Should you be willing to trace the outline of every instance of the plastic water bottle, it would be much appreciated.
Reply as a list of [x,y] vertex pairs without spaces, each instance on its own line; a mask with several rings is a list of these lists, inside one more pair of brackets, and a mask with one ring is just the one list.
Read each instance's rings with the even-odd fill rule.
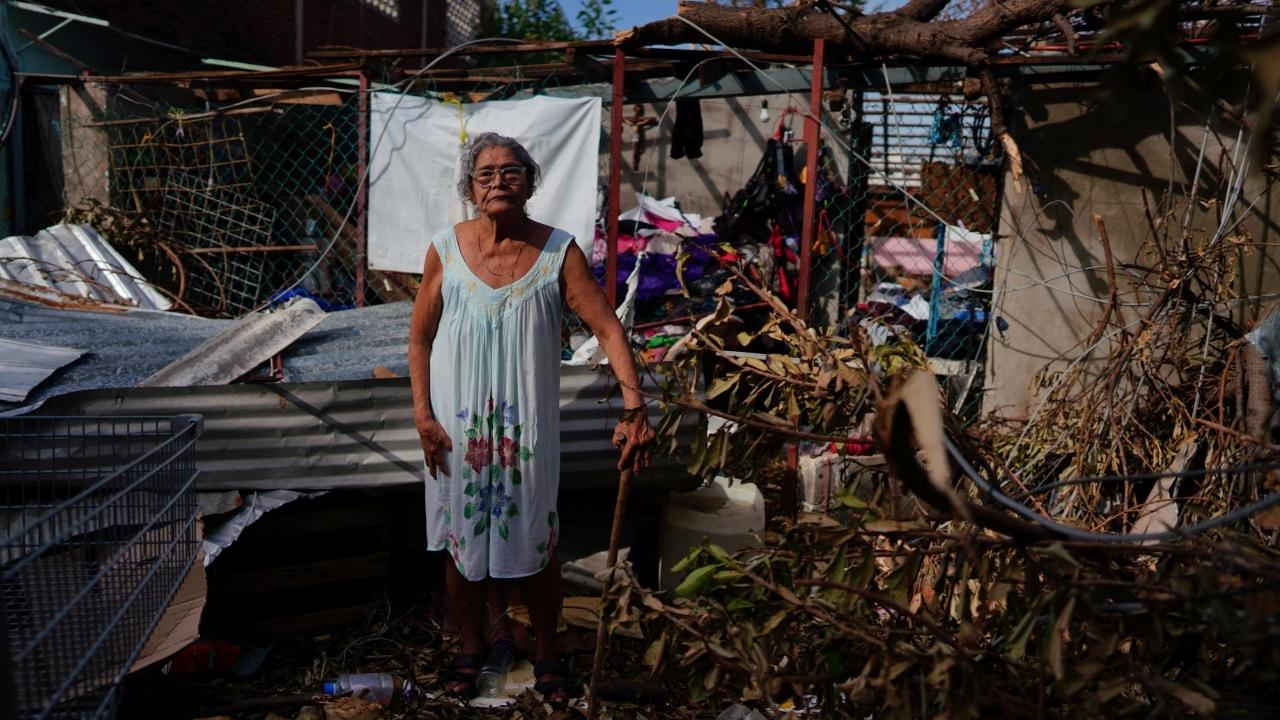
[[508,673],[514,664],[515,658],[515,650],[514,641],[507,636],[494,643],[491,647],[485,664],[480,671],[476,680],[476,686],[480,696],[488,698],[496,698],[501,696],[505,688]]
[[323,693],[332,696],[350,694],[354,696],[362,697],[387,707],[395,697],[410,697],[413,693],[413,685],[410,681],[400,679],[389,673],[347,673],[323,684]]

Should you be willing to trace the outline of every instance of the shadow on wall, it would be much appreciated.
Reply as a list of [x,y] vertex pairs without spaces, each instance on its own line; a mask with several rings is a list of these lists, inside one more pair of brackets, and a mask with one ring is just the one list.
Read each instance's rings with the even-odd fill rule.
[[[1150,238],[1147,205],[1153,217],[1160,213],[1162,199],[1172,197],[1174,207],[1186,206],[1203,146],[1204,158],[1195,191],[1196,198],[1221,196],[1239,128],[1216,112],[1211,113],[1206,137],[1206,113],[1194,109],[1207,105],[1204,100],[1170,97],[1158,82],[1116,78],[1106,85],[1034,90],[1021,94],[1015,135],[1027,161],[1027,175],[1036,198],[1038,221],[1036,229],[1049,240],[1065,241],[1082,266],[1100,263],[1091,216],[1098,211],[1107,219],[1108,210],[1129,203],[1125,221],[1140,220],[1142,226],[1125,228],[1131,250],[1137,251],[1138,237]],[[1260,206],[1256,231],[1270,236],[1280,230],[1273,216]],[[1202,230],[1212,230],[1218,220],[1210,207],[1195,223]],[[1091,289],[1103,295],[1107,289],[1101,276],[1089,274]]]

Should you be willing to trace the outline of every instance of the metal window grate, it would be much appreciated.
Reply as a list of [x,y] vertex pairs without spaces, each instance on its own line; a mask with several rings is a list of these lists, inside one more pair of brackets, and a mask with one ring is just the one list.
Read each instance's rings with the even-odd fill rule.
[[0,716],[32,719],[105,717],[113,708],[117,684],[142,647],[195,558],[197,549],[194,446],[202,425],[198,415],[172,417],[28,418],[0,419],[0,522],[5,532],[0,547],[1,667],[8,672],[0,683],[9,685],[9,707],[0,707]]
[[391,19],[398,20],[400,16],[400,5],[399,0],[360,0],[363,4],[381,13]]

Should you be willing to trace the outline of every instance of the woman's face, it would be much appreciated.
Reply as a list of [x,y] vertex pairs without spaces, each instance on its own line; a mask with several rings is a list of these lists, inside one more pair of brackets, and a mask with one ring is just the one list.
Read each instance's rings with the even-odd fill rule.
[[491,147],[481,150],[476,159],[472,180],[472,193],[474,204],[482,214],[498,214],[523,208],[531,195],[529,181],[523,165],[513,151],[506,147]]

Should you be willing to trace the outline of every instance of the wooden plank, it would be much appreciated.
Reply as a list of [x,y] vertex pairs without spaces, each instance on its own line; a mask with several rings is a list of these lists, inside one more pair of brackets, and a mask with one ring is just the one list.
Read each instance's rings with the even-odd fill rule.
[[341,106],[343,102],[341,95],[335,92],[316,90],[297,90],[278,88],[251,88],[252,96],[269,98],[273,103],[308,105]]
[[197,555],[192,566],[129,671],[133,672],[165,659],[183,647],[199,638],[199,626],[207,596],[207,585],[204,564],[204,554],[201,550]]
[[435,48],[364,50],[356,49],[322,48],[308,53],[308,57],[317,59],[350,58],[364,59],[369,58],[435,57],[451,51],[457,56],[476,55],[499,55],[574,49],[611,49],[615,46],[612,40],[595,40],[591,41],[548,41],[485,45],[480,45],[463,48]]
[[390,552],[378,552],[353,557],[330,559],[288,566],[240,571],[218,580],[215,584],[216,593],[219,598],[243,596],[383,576],[390,572]]
[[120,75],[88,75],[82,79],[87,82],[124,84],[131,83],[165,83],[189,81],[220,80],[255,80],[300,77],[311,77],[315,78],[347,74],[360,68],[359,63],[343,63],[339,64],[297,66],[263,70],[205,70],[174,72],[148,72]]
[[[354,272],[359,264],[356,239],[357,232],[350,222],[344,223],[344,216],[335,209],[319,194],[310,194],[305,198],[321,212],[334,228],[340,228],[333,246],[333,255]],[[385,302],[394,302],[413,299],[416,294],[417,286],[407,281],[401,273],[390,273],[367,268],[369,287]]]
[[[228,116],[249,115],[281,111],[269,105],[260,107],[237,108],[226,110],[220,110],[194,114],[183,116],[182,121],[187,122],[210,119],[219,116]],[[162,122],[162,119],[154,117],[142,117],[125,119],[84,123],[81,127],[92,127],[97,128]],[[176,120],[176,118],[166,118],[170,120]]]

